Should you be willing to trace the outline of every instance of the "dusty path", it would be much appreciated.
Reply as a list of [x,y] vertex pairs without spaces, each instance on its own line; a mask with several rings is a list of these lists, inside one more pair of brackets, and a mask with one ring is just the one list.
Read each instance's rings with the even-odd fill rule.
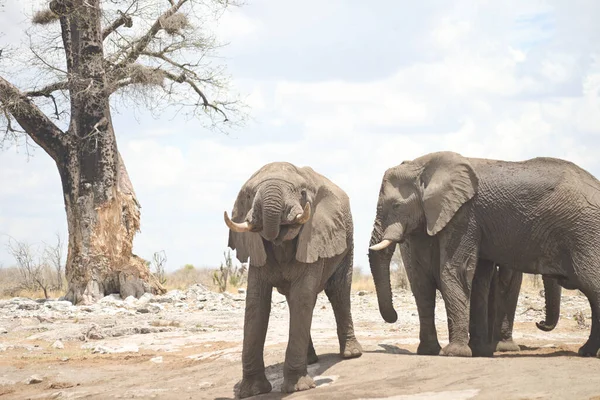
[[[231,399],[234,395],[234,386],[241,377],[241,348],[244,295],[219,295],[194,287],[184,293],[172,291],[164,297],[122,301],[111,297],[92,307],[75,307],[63,302],[38,303],[22,299],[0,301],[0,399],[100,399],[123,398],[187,399]],[[586,299],[571,292],[565,293],[559,326],[551,333],[538,332],[533,322],[542,318],[543,299],[536,293],[522,293],[514,336],[523,349],[520,353],[500,355],[490,359],[471,359],[417,356],[418,319],[412,295],[408,291],[395,294],[394,301],[399,312],[399,323],[386,325],[379,315],[374,294],[353,295],[353,311],[357,335],[366,353],[359,359],[343,360],[339,358],[332,310],[325,297],[320,295],[315,312],[312,333],[320,361],[309,369],[319,386],[315,389],[287,396],[278,393],[282,378],[282,367],[287,337],[287,306],[283,298],[275,293],[265,354],[269,380],[273,383],[274,391],[256,399],[413,399],[600,399],[600,359],[580,359],[575,353],[589,333],[589,328],[581,328],[572,315],[582,311],[589,324],[590,310]],[[437,315],[438,334],[444,343],[447,334],[443,304],[439,300]],[[38,383],[26,383],[33,377],[42,381]]]

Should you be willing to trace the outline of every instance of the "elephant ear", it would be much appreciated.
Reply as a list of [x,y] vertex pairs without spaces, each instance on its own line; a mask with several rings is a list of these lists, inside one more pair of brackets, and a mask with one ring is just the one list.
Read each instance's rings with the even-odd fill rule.
[[468,160],[464,157],[456,153],[445,152],[431,158],[421,176],[422,196],[428,234],[432,236],[441,231],[458,211],[460,207],[473,197],[477,191],[478,185],[478,178]]
[[[263,266],[266,262],[266,254],[262,238],[259,233],[251,232],[234,232],[230,230],[229,237],[228,246],[232,249],[236,250],[236,256],[239,261],[243,263],[250,259],[250,265],[255,266]],[[252,207],[256,192],[246,183],[239,193],[234,205],[232,212],[232,221],[240,223],[245,221],[246,216]]]
[[351,217],[348,198],[344,192],[332,183],[329,182],[319,188],[311,205],[313,212],[310,218],[304,225],[300,231],[295,259],[303,263],[314,263],[320,258],[329,258],[340,254],[346,250],[347,246],[348,229],[351,229]]

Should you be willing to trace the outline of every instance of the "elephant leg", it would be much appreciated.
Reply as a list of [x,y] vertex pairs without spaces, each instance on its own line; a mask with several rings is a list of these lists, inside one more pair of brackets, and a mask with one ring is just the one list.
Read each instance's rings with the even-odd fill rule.
[[307,390],[316,386],[314,382],[307,372],[307,351],[309,347],[312,317],[317,295],[317,275],[315,270],[307,270],[306,274],[301,278],[296,280],[290,289],[288,302],[290,314],[288,345],[286,351],[284,367],[284,381],[282,387],[282,392],[289,393],[296,391]]
[[[445,303],[448,321],[449,339],[449,344],[440,350],[440,355],[453,356],[472,357],[472,351],[468,344],[469,340],[469,330],[471,286],[476,267],[478,254],[477,237],[475,232],[476,226],[468,227],[467,220],[459,217],[456,221],[457,225],[440,233],[440,290]],[[485,302],[487,308],[487,298]]]
[[[312,339],[312,335],[310,335],[309,338],[309,342],[307,352],[307,364],[309,365],[314,364],[318,362],[318,356],[316,353]],[[286,301],[289,305],[290,300],[289,296],[290,295],[286,296]]]
[[439,355],[441,348],[438,340],[435,322],[435,309],[437,285],[432,271],[439,269],[439,247],[437,244],[438,238],[428,238],[419,240],[415,238],[409,239],[399,246],[404,266],[417,307],[418,311],[420,327],[419,338],[419,345],[417,349],[417,354],[422,355]]
[[498,290],[497,303],[497,313],[495,322],[494,337],[496,343],[496,351],[503,352],[520,351],[520,347],[514,341],[512,335],[515,315],[518,299],[523,277],[522,272],[500,266],[499,271],[497,290]]
[[472,356],[482,356],[491,357],[493,354],[492,338],[490,330],[494,326],[489,322],[493,319],[489,316],[490,311],[489,302],[491,285],[496,271],[496,265],[491,261],[479,258],[472,283],[472,289],[470,299],[470,338],[469,345],[472,351]]
[[591,333],[587,341],[578,351],[578,355],[585,357],[593,357],[599,355],[600,345],[600,296],[595,293],[587,294],[589,293],[584,292],[588,298],[591,307],[592,315]]
[[314,348],[313,342],[312,339],[312,335],[309,339],[309,343],[307,355],[307,364],[311,365],[318,362],[318,357]]
[[248,280],[246,298],[243,345],[242,357],[243,369],[243,377],[239,391],[239,397],[244,398],[270,392],[272,387],[265,374],[264,355],[264,346],[269,319],[271,304],[272,286],[260,278],[260,272],[254,267],[250,267],[248,271]]
[[414,271],[416,276],[413,276],[410,282],[412,290],[418,310],[420,326],[419,338],[420,342],[417,350],[417,354],[422,355],[439,355],[441,348],[438,339],[435,324],[435,315],[436,285],[432,278],[427,276],[420,271]]
[[351,250],[343,260],[341,266],[329,280],[325,289],[325,292],[332,306],[336,321],[338,338],[340,347],[340,353],[343,358],[355,358],[362,355],[362,348],[355,336],[351,312],[351,302],[352,262],[353,254]]

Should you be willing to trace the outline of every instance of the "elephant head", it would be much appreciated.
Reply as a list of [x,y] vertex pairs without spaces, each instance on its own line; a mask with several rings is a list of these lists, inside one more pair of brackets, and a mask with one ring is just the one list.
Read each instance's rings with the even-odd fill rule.
[[244,263],[250,258],[250,265],[261,266],[265,264],[267,259],[264,241],[268,241],[277,246],[287,241],[296,240],[296,260],[305,263],[312,263],[321,258],[332,257],[341,253],[347,248],[347,224],[344,215],[350,215],[343,205],[344,192],[324,177],[318,174],[308,167],[298,168],[289,163],[276,162],[264,166],[252,176],[242,187],[235,202],[231,219],[224,213],[225,222],[230,229],[229,247],[236,250],[237,258]]
[[394,322],[398,319],[392,303],[390,280],[390,262],[396,244],[401,242],[414,231],[426,232],[431,236],[435,235],[444,228],[462,206],[475,195],[478,185],[478,179],[469,161],[457,153],[447,152],[439,152],[430,154],[401,164],[386,171],[383,178],[377,205],[377,213],[370,242],[369,261],[377,292],[380,312],[385,321]]

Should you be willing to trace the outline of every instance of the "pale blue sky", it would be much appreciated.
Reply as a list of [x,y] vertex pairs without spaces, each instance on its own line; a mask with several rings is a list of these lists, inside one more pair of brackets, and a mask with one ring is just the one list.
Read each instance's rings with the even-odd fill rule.
[[[135,239],[135,252],[148,260],[156,250],[166,250],[169,270],[190,263],[200,266],[218,266],[227,244],[227,230],[222,219],[223,210],[231,210],[239,187],[259,167],[271,161],[289,161],[299,165],[308,165],[332,179],[350,195],[355,224],[355,264],[368,267],[366,254],[381,177],[388,167],[431,151],[453,150],[469,156],[518,160],[538,156],[553,156],[572,160],[600,177],[598,154],[600,127],[600,1],[384,1],[250,0],[246,6],[224,15],[217,32],[231,44],[221,52],[238,92],[248,97],[252,118],[247,125],[227,136],[204,129],[199,123],[166,115],[157,120],[142,115],[135,118],[129,109],[113,116],[119,144],[142,207],[142,233]],[[50,158],[38,149],[31,159],[10,149],[0,153],[0,264],[13,264],[5,249],[6,234],[33,243],[51,241],[56,230],[66,237],[66,224],[58,173]],[[6,34],[0,41],[15,40],[22,30],[23,10],[11,1],[0,21]]]

